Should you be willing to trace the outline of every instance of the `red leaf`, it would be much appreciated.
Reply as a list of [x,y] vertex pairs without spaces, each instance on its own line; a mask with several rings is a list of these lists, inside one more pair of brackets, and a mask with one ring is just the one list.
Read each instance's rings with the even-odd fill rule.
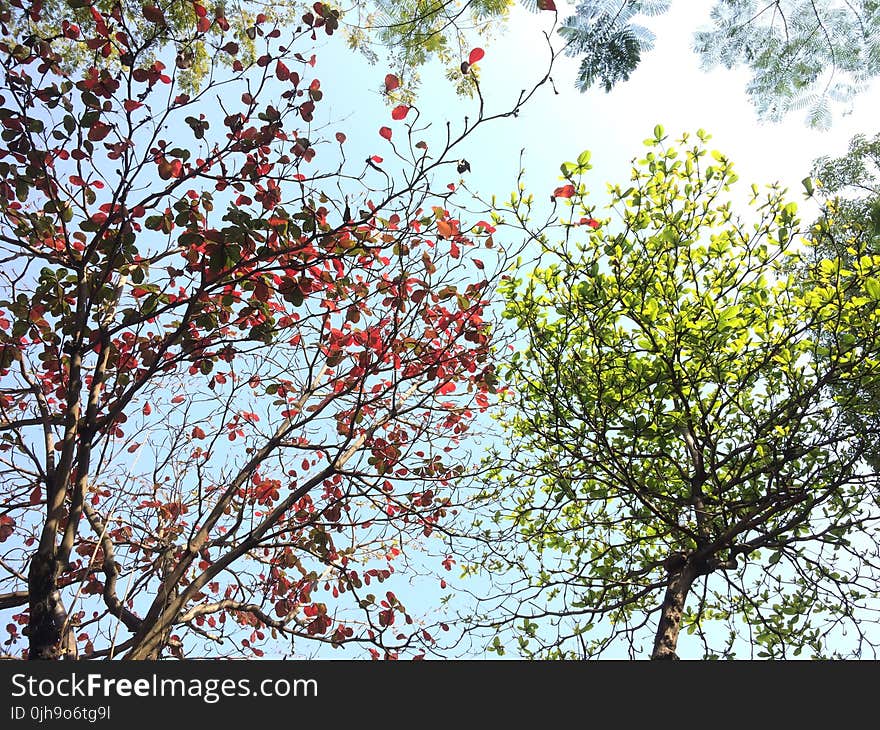
[[598,229],[601,225],[600,222],[593,218],[580,218],[579,224],[588,226],[594,229]]
[[160,25],[166,25],[164,15],[161,9],[154,5],[145,5],[142,9],[143,15],[149,22]]
[[87,135],[89,140],[94,142],[98,142],[104,139],[109,133],[111,129],[109,126],[101,122],[96,121],[92,125],[89,130]]
[[34,488],[30,494],[29,501],[30,505],[36,505],[40,503],[42,499],[42,495],[41,488],[38,483]]
[[410,107],[405,105],[399,105],[393,109],[391,115],[394,120],[398,121],[404,119],[407,115]]
[[569,184],[564,186],[556,188],[552,195],[555,198],[571,198],[575,193],[575,189],[573,185]]
[[338,132],[337,132],[335,136],[339,144],[341,144],[345,143],[346,139],[346,135],[344,133]]
[[398,76],[394,74],[387,74],[384,81],[386,92],[392,91],[400,86],[400,81]]
[[135,101],[133,100],[129,99],[124,101],[123,105],[126,112],[132,112],[144,105],[140,102]]
[[377,164],[381,164],[383,162],[383,158],[377,155],[373,155],[370,159],[375,163]]
[[554,0],[538,0],[537,5],[539,10],[557,11]]
[[151,414],[152,410],[150,403],[145,403],[142,410],[143,414],[143,415],[147,416]]
[[176,404],[178,404],[184,402],[185,398],[183,395],[179,395],[172,398],[171,403]]
[[474,48],[470,53],[468,58],[468,62],[471,66],[481,60],[485,56],[483,48]]
[[106,37],[109,35],[109,31],[105,22],[104,17],[94,6],[90,6],[90,11],[95,23],[95,31],[101,36]]
[[133,453],[139,449],[140,445],[139,443],[134,443],[127,449],[128,453]]
[[392,130],[386,126],[382,126],[379,131],[380,136],[390,141],[392,137]]
[[192,438],[197,439],[201,439],[205,438],[205,433],[201,427],[195,426],[192,431]]
[[0,515],[0,542],[4,542],[14,531],[16,523],[12,518],[6,515]]

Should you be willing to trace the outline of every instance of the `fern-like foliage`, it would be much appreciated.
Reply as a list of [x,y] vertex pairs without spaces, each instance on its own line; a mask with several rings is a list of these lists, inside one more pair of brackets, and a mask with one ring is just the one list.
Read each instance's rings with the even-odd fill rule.
[[864,88],[869,80],[880,73],[880,3],[875,0],[780,0],[774,3],[763,0],[719,0],[711,11],[712,27],[695,34],[694,48],[701,57],[703,68],[748,66],[752,74],[747,90],[760,117],[776,121],[792,110],[805,109],[809,126],[824,128],[831,124],[833,105],[841,105],[846,109],[856,94]]
[[[808,125],[821,129],[831,125],[834,107],[848,108],[856,95],[880,72],[880,0],[716,0],[712,10],[710,27],[694,34],[694,46],[704,68],[748,66],[752,75],[746,89],[760,118],[777,121],[793,110],[804,110]],[[582,0],[560,31],[567,42],[566,54],[582,58],[576,84],[583,91],[598,85],[607,91],[629,78],[653,43],[654,34],[636,22],[639,16],[659,15],[669,10],[668,0]],[[529,8],[536,0],[521,0]]]
[[581,92],[598,85],[609,91],[618,83],[627,80],[639,64],[643,52],[652,49],[655,36],[651,31],[633,21],[638,15],[657,15],[667,10],[670,4],[664,0],[585,0],[576,6],[576,14],[567,19],[559,33],[567,40],[566,55],[582,57],[576,84]]

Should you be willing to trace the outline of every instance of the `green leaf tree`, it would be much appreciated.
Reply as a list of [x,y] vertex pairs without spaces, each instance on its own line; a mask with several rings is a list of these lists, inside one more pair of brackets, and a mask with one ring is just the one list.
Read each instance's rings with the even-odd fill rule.
[[[845,417],[845,393],[830,386],[845,383],[857,388],[877,382],[880,351],[877,304],[880,299],[880,255],[810,260],[795,207],[778,187],[752,188],[748,220],[735,214],[736,174],[728,157],[707,148],[705,132],[669,147],[659,125],[644,157],[635,163],[628,187],[610,186],[610,218],[594,219],[581,176],[589,169],[589,155],[562,166],[569,183],[553,193],[573,208],[562,243],[552,244],[545,229],[542,258],[530,276],[506,281],[506,315],[521,332],[521,343],[504,371],[511,388],[501,416],[509,438],[484,496],[495,509],[481,527],[480,544],[489,547],[477,561],[495,576],[508,569],[500,604],[484,604],[479,614],[500,636],[515,626],[523,653],[547,657],[591,657],[615,650],[662,659],[676,658],[680,631],[698,636],[705,657],[824,655],[835,652],[861,655],[875,645],[869,604],[878,589],[876,471],[865,463],[863,434]],[[516,214],[525,217],[526,195],[513,199]],[[846,629],[855,627],[854,640],[847,645]]]
[[[848,268],[861,257],[880,253],[880,134],[870,139],[858,134],[850,142],[847,153],[839,158],[822,157],[814,162],[811,178],[804,180],[808,192],[815,195],[822,204],[822,212],[812,230],[814,261],[823,258],[840,258]],[[874,435],[880,423],[880,389],[873,384],[841,382],[838,387],[851,405],[846,414],[853,428],[861,430],[870,459],[876,464],[880,464],[880,448]]]

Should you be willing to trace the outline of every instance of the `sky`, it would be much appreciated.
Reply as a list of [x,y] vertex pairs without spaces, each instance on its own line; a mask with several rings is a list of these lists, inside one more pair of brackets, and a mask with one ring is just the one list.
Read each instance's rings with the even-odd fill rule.
[[[587,187],[601,199],[607,182],[627,182],[632,158],[641,156],[656,124],[662,124],[672,140],[701,128],[712,134],[711,145],[734,161],[744,198],[752,183],[761,185],[779,182],[790,190],[790,198],[800,204],[803,218],[811,221],[818,207],[804,198],[801,182],[817,157],[844,155],[849,140],[857,133],[874,134],[877,112],[880,107],[880,87],[876,84],[855,99],[852,113],[842,117],[840,108],[835,109],[833,125],[829,130],[809,129],[805,122],[805,112],[794,112],[778,124],[759,121],[745,92],[749,74],[744,70],[700,70],[699,57],[691,51],[691,34],[707,22],[710,3],[677,2],[666,15],[643,21],[658,36],[654,50],[646,54],[632,78],[608,93],[598,89],[582,94],[573,87],[579,59],[559,57],[553,71],[554,86],[545,85],[515,119],[498,120],[479,131],[463,148],[461,155],[470,161],[472,170],[466,177],[468,188],[487,198],[494,194],[504,201],[515,187],[522,148],[527,190],[549,204],[549,195],[560,182],[560,163],[575,159],[582,150],[591,150],[593,169],[587,178]],[[364,154],[386,155],[387,143],[378,136],[378,127],[391,124],[381,91],[381,80],[390,69],[381,63],[373,67],[335,41],[319,52],[316,70],[328,92],[323,112],[327,120],[339,120],[352,145]],[[530,13],[517,5],[504,32],[484,44],[485,56],[479,63],[481,83],[488,113],[506,110],[524,88],[530,87],[543,72],[548,54],[542,31],[551,29],[552,13]],[[455,97],[438,64],[422,69],[423,82],[417,103],[421,121],[432,123],[434,134],[441,134],[447,122],[458,130],[465,114],[475,117],[476,102]],[[435,613],[441,593],[435,579],[415,580],[404,598],[414,615]],[[479,583],[469,580],[466,586],[479,593]],[[466,598],[451,604],[467,610]],[[459,178],[450,168],[450,182]]]
[[[857,133],[874,134],[880,93],[878,84],[856,98],[853,114],[841,118],[838,110],[831,130],[810,130],[797,112],[780,123],[759,123],[745,93],[746,71],[700,71],[698,58],[690,49],[690,35],[705,21],[698,12],[708,12],[710,3],[676,2],[668,14],[644,22],[658,35],[655,49],[646,55],[631,79],[608,94],[598,89],[582,95],[573,87],[578,61],[561,56],[553,72],[554,86],[546,85],[515,119],[501,119],[480,130],[461,150],[473,169],[467,176],[468,187],[488,198],[494,193],[504,200],[515,187],[522,148],[528,189],[544,202],[559,183],[559,163],[575,159],[582,150],[591,150],[593,169],[588,178],[588,188],[601,195],[606,182],[626,182],[631,160],[645,151],[642,142],[659,122],[674,139],[682,132],[703,128],[713,135],[712,144],[735,161],[743,186],[780,181],[791,189],[793,199],[802,201],[800,182],[817,156],[843,154],[851,137]],[[388,156],[388,143],[378,135],[380,126],[391,125],[398,139],[401,122],[390,123],[390,111],[381,92],[382,79],[391,69],[381,64],[372,67],[364,58],[347,50],[339,34],[315,51],[318,59],[315,71],[328,95],[318,108],[321,122],[331,126],[320,135],[331,140],[336,129],[348,135],[347,150],[354,161],[373,153]],[[521,92],[542,75],[548,51],[541,33],[551,28],[553,13],[532,14],[517,5],[505,31],[483,45],[487,54],[479,63],[481,84],[489,113],[507,110]],[[437,64],[423,70],[423,83],[417,104],[421,121],[433,125],[428,134],[441,138],[447,121],[458,130],[465,114],[475,115],[476,101],[457,98]],[[435,576],[414,580],[414,591],[400,592],[413,614],[436,614],[441,591]],[[354,651],[329,653],[332,657],[351,656]],[[449,166],[450,182],[460,178]],[[309,652],[304,645],[297,652]]]
[[[672,138],[702,128],[713,135],[712,145],[732,158],[745,186],[779,181],[789,187],[795,200],[803,201],[800,181],[808,174],[813,160],[822,155],[838,156],[845,153],[848,140],[859,132],[872,134],[880,101],[878,83],[856,98],[852,114],[843,117],[837,108],[831,130],[811,130],[805,125],[803,112],[794,112],[780,123],[759,122],[745,92],[748,74],[745,70],[699,70],[699,57],[691,51],[691,33],[706,23],[711,3],[678,2],[667,14],[642,20],[658,36],[654,50],[647,53],[633,76],[608,94],[598,88],[582,95],[574,87],[578,59],[561,56],[552,73],[556,91],[546,85],[515,119],[498,120],[473,138],[463,151],[473,166],[468,186],[487,196],[493,193],[506,198],[515,185],[521,148],[530,192],[556,187],[561,162],[575,158],[582,149],[591,149],[593,167],[588,188],[601,193],[606,182],[627,180],[630,161],[643,150],[642,142],[659,122]],[[553,13],[531,13],[516,4],[506,30],[485,44],[486,55],[480,63],[481,86],[489,110],[502,110],[541,75],[548,53],[542,33],[552,26]],[[389,121],[378,88],[387,69],[380,64],[373,67],[335,42],[319,54],[318,71],[325,88],[345,87],[342,98],[331,92],[325,112],[329,118],[357,119],[357,127],[369,134]],[[423,120],[431,120],[438,129],[448,120],[457,128],[470,103],[453,95],[437,63],[421,71],[424,81],[417,104]],[[382,142],[376,135],[374,148],[381,154]]]

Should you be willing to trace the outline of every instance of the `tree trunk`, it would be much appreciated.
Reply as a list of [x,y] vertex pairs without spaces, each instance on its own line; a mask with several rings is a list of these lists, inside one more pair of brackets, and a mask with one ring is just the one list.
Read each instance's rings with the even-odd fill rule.
[[687,564],[679,571],[670,575],[668,585],[662,606],[660,619],[656,635],[651,659],[662,660],[677,660],[676,650],[677,642],[681,626],[681,620],[686,599],[698,571],[694,566]]
[[72,638],[67,615],[57,586],[58,570],[58,563],[53,555],[46,555],[37,550],[32,560],[29,571],[28,584],[30,615],[28,630],[29,645],[28,658],[32,660],[53,660],[61,658],[76,658],[76,645]]
[[134,661],[153,660],[157,660],[161,658],[162,651],[169,641],[171,629],[171,623],[149,629],[144,636],[136,636],[134,646],[124,657],[124,659]]

